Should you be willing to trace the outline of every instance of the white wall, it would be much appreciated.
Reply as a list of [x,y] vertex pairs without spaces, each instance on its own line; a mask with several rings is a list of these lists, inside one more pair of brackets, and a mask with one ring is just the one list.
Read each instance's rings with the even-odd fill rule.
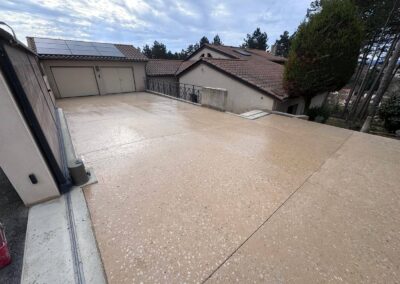
[[[146,62],[126,62],[104,61],[99,61],[59,60],[42,60],[41,62],[46,74],[48,78],[49,83],[54,94],[56,98],[60,98],[59,92],[55,83],[55,80],[50,67],[61,67],[65,66],[70,67],[93,67],[96,75],[96,79],[100,90],[100,94],[106,94],[104,83],[99,76],[100,71],[96,70],[95,66],[102,67],[129,67],[133,68],[134,84],[135,82],[136,91],[145,91],[145,81],[146,75],[145,68]],[[76,82],[77,85],[81,82]]]
[[[29,205],[55,197],[59,195],[59,191],[34,139],[22,115],[4,78],[2,73],[0,73],[0,166],[14,187],[25,204]],[[33,185],[29,178],[29,174],[33,174],[37,177],[38,183]]]
[[274,107],[274,99],[237,81],[218,71],[202,63],[178,78],[180,83],[191,84],[204,87],[219,88],[226,89],[228,93],[226,104],[226,111],[233,112],[238,114],[257,109],[263,109],[272,110]]
[[228,59],[231,57],[226,56],[221,53],[214,51],[206,47],[205,47],[200,50],[202,51],[200,51],[192,57],[191,56],[190,60],[196,60],[200,59],[202,54],[204,54],[204,57],[207,57],[207,55],[209,52],[212,57],[213,58],[224,59]]

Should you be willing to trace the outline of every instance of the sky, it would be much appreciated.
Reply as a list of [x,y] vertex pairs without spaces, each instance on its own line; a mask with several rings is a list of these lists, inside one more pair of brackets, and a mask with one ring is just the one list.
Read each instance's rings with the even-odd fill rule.
[[257,1],[245,0],[207,0],[201,1],[159,0],[14,0],[0,0],[0,21],[4,21],[14,29],[19,40],[26,43],[25,36],[32,36],[117,43],[127,43],[141,48],[146,44],[150,45],[156,40],[163,43],[172,51],[179,51],[189,45],[197,42],[204,35],[211,39],[218,33],[224,44],[236,46],[241,45],[247,33],[252,33],[258,26],[263,31],[267,32],[269,39],[267,44],[272,45],[286,29],[292,34],[304,18],[311,1],[307,0],[261,0]]

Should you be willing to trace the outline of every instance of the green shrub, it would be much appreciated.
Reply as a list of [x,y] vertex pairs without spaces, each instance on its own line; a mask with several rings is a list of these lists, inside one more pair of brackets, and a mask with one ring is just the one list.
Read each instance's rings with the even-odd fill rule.
[[391,97],[387,100],[383,102],[379,110],[379,117],[384,120],[384,127],[390,132],[394,132],[399,129],[400,129],[400,94],[396,94]]
[[304,22],[300,25],[292,42],[289,54],[288,60],[285,66],[284,79],[284,86],[290,95],[295,96],[303,96],[305,99],[305,110],[307,111],[311,101],[312,97],[320,93],[339,90],[348,82],[354,72],[357,62],[363,34],[362,29],[362,24],[359,18],[356,7],[352,0],[326,0],[322,2],[322,9],[319,13],[312,15],[308,21]]
[[309,120],[312,121],[320,122],[321,123],[325,123],[330,116],[331,114],[331,109],[327,106],[322,106],[318,107],[310,107],[306,114],[309,116]]

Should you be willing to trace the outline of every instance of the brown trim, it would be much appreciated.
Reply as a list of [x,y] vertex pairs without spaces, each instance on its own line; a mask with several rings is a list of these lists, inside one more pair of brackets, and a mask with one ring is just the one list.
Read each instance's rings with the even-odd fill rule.
[[252,84],[245,80],[239,77],[234,75],[219,67],[212,64],[206,60],[199,59],[196,63],[195,63],[191,65],[187,68],[178,74],[177,75],[178,78],[184,74],[188,71],[202,63],[205,63],[205,65],[214,69],[215,70],[219,71],[224,74],[237,81],[268,96],[278,100],[282,102],[286,100],[285,98],[281,98],[272,94],[265,90],[253,84]]

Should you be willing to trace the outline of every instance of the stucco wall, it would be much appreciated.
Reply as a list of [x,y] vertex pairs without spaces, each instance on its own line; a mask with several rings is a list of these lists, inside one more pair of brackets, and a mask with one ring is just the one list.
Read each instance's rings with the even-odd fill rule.
[[[287,112],[288,108],[289,107],[293,105],[298,104],[297,111],[295,114],[299,115],[304,114],[304,110],[305,104],[304,98],[300,97],[296,97],[298,98],[292,98],[284,102],[278,103],[276,109],[277,111],[286,112]],[[310,107],[314,107],[321,106],[325,98],[325,94],[321,94],[312,98],[310,105]]]
[[[1,72],[0,75],[0,112],[1,116],[0,123],[0,166],[3,170],[25,204],[28,205],[58,196],[59,192],[51,174],[27,125]],[[29,174],[34,174],[38,180],[38,184],[32,184],[29,178]]]
[[[102,67],[129,67],[133,68],[134,81],[135,85],[136,91],[145,91],[145,77],[146,79],[145,66],[146,62],[122,62],[100,61],[84,61],[62,60],[42,60],[41,62],[47,76],[49,83],[54,94],[56,98],[60,98],[59,92],[57,88],[53,74],[50,67],[61,67],[65,66],[70,67],[93,67],[96,75],[96,79],[100,90],[100,94],[105,94],[105,90],[101,75],[99,79],[99,71],[94,68],[95,66]],[[80,84],[77,81],[76,84]]]
[[240,114],[241,113],[256,109],[263,109],[272,110],[274,106],[274,99],[237,81],[222,73],[202,63],[178,78],[180,83],[191,84],[204,87],[219,88],[226,89],[228,92],[226,104],[226,111]]
[[204,48],[192,57],[191,56],[190,60],[196,60],[200,59],[202,54],[204,54],[204,57],[207,57],[207,54],[210,53],[210,54],[213,58],[217,58],[226,59],[230,58],[218,52],[212,50],[206,47]]

